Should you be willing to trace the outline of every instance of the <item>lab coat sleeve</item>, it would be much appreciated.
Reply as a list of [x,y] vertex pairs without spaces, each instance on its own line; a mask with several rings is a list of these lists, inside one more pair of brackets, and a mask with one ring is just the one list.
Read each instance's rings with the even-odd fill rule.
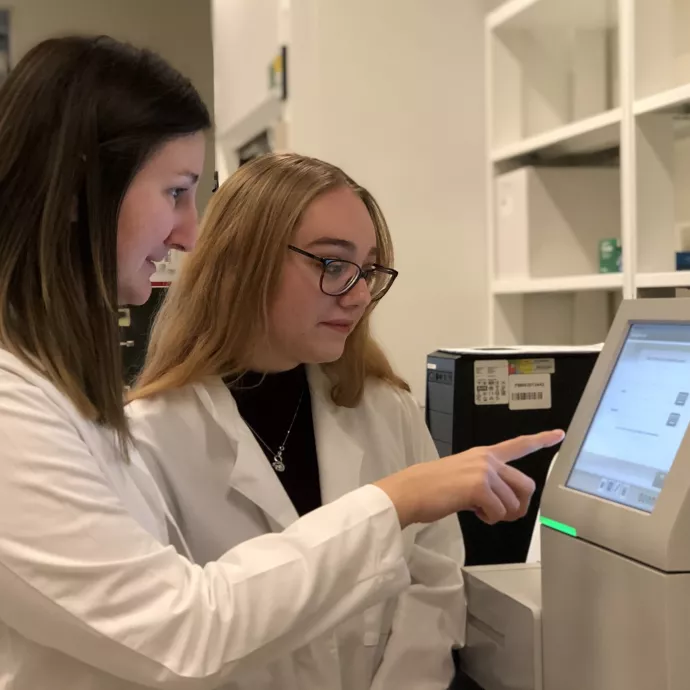
[[0,619],[21,635],[131,683],[149,687],[203,690],[214,688],[245,670],[292,651],[355,613],[403,590],[409,583],[409,573],[403,557],[401,533],[394,508],[383,492],[369,485],[297,522],[282,534],[270,534],[244,543],[202,569],[159,543],[134,520],[110,484],[113,480],[89,451],[66,409],[39,387],[19,376],[2,374],[0,384]]
[[[461,568],[465,557],[463,541],[458,519],[453,515],[431,525],[408,528],[417,530],[411,555],[408,561],[412,578],[412,586],[399,597],[393,620],[392,629],[381,664],[375,676],[371,690],[447,690],[454,676],[454,666],[451,650],[464,644],[466,613],[466,605]],[[409,396],[404,396],[408,434],[405,445],[410,451],[408,464],[436,459],[438,455],[417,403]]]

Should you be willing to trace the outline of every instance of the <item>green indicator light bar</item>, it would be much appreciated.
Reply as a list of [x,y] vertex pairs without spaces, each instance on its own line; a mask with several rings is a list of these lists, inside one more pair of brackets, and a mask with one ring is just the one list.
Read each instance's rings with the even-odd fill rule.
[[541,515],[540,520],[541,524],[548,528],[561,532],[569,536],[577,537],[577,530],[570,526],[545,517]]

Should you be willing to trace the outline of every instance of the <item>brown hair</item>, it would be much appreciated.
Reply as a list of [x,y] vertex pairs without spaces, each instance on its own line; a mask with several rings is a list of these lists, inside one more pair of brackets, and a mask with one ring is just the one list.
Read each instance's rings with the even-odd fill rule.
[[172,138],[200,131],[210,126],[209,114],[191,83],[153,52],[133,48],[106,37],[67,37],[40,42],[19,62],[0,89],[0,342],[8,349],[55,384],[87,418],[114,430],[124,448],[129,435],[123,407],[123,380],[117,316],[117,224],[121,202],[135,174],[158,147]]
[[[308,205],[320,194],[344,186],[353,190],[365,204],[375,226],[379,262],[387,266],[393,265],[393,248],[387,225],[375,198],[337,167],[316,159],[293,154],[268,154],[242,167],[217,191],[207,209],[198,245],[187,260],[176,283],[171,287],[154,326],[145,365],[130,399],[151,397],[210,376],[236,377],[247,371],[255,345],[267,331],[269,306],[277,288],[277,281],[289,244]],[[347,340],[344,352],[338,361],[322,366],[332,384],[331,397],[337,405],[353,407],[361,400],[366,379],[372,377],[409,391],[407,384],[395,374],[384,353],[371,336],[369,320],[373,304]]]

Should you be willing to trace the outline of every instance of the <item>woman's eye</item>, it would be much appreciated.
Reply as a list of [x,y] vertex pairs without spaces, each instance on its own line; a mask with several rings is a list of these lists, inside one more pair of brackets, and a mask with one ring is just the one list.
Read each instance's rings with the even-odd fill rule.
[[339,276],[343,272],[344,268],[344,264],[338,261],[333,261],[326,266],[325,271],[327,275],[332,276]]
[[172,188],[169,193],[173,199],[173,200],[177,202],[182,195],[187,191],[185,188]]

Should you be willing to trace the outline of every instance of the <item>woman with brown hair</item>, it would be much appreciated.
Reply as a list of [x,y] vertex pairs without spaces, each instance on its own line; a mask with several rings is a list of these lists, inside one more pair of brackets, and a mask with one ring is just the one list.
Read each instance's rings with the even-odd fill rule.
[[[305,516],[316,517],[322,507],[398,472],[425,473],[437,454],[416,403],[371,334],[371,312],[396,281],[391,238],[383,215],[373,196],[333,165],[295,154],[267,155],[242,167],[217,191],[208,208],[198,246],[188,259],[155,322],[146,363],[128,407],[136,446],[157,478],[194,559],[203,566],[251,539],[288,531]],[[451,648],[464,640],[465,608],[461,570],[464,553],[457,517],[452,515],[437,523],[409,526],[403,533],[402,552],[412,580],[410,588],[334,625],[319,623],[308,643],[285,653],[238,680],[232,687],[255,690],[300,690],[306,688],[361,690],[446,689],[453,675]],[[490,507],[469,505],[490,521],[518,517],[525,505],[511,504],[504,486],[497,493],[508,500]],[[332,560],[318,575],[343,573],[358,563]],[[336,538],[341,527],[323,522],[321,539]],[[295,595],[299,607],[309,589]],[[266,557],[281,560],[278,550]],[[275,588],[287,586],[276,578]]]
[[28,52],[0,88],[0,689],[122,690],[147,687],[203,690],[218,687],[297,649],[351,615],[403,590],[409,579],[400,528],[415,522],[430,522],[459,509],[478,505],[497,517],[522,511],[534,487],[502,463],[510,457],[558,440],[554,434],[520,441],[497,450],[479,450],[432,464],[423,472],[404,471],[354,492],[292,524],[283,534],[269,534],[243,543],[202,568],[169,546],[179,529],[135,448],[125,415],[117,324],[118,304],[141,304],[149,298],[154,263],[172,249],[191,250],[197,235],[195,193],[204,158],[204,132],[210,125],[210,116],[190,82],[154,54],[104,38],[68,37],[45,41]]

